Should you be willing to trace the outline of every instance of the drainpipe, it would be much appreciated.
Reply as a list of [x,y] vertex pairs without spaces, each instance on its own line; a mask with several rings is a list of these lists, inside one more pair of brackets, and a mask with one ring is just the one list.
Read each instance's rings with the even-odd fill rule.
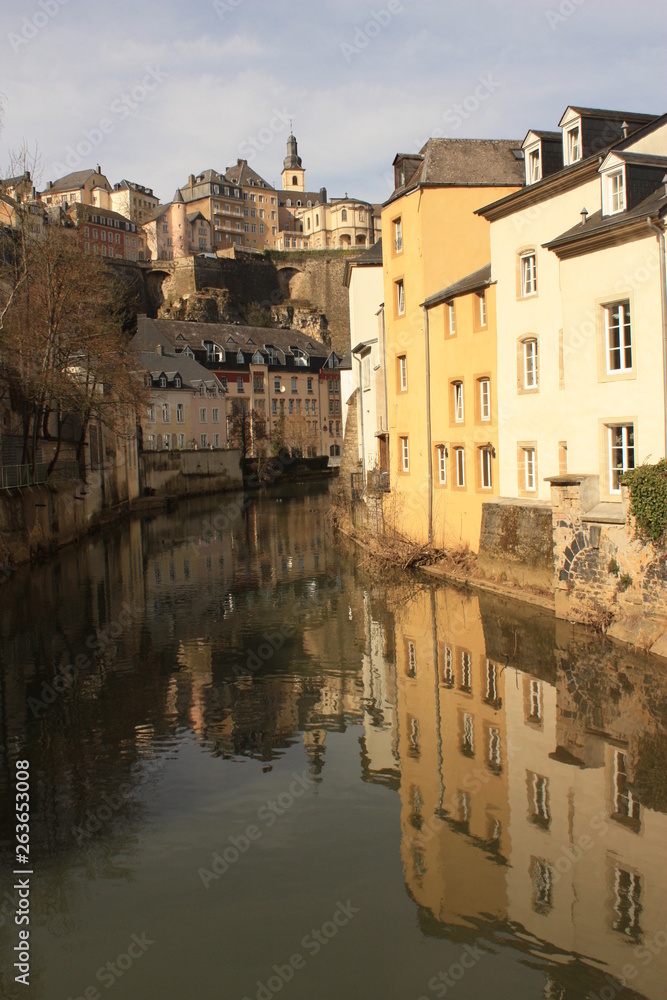
[[433,535],[433,501],[432,478],[431,420],[430,389],[430,348],[428,308],[423,304],[424,316],[425,357],[426,395],[426,417],[428,472],[428,544],[432,545]]
[[667,284],[665,238],[664,231],[655,225],[650,218],[646,219],[648,227],[654,231],[657,237],[659,246],[661,297],[662,336],[663,356],[663,409],[665,444],[665,457],[667,457]]

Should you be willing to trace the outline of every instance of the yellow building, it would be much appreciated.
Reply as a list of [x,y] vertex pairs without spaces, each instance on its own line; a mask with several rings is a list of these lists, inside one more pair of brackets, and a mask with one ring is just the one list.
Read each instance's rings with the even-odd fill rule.
[[270,185],[251,167],[245,159],[238,159],[235,165],[227,168],[224,178],[226,184],[239,187],[242,193],[242,246],[257,250],[274,249],[277,245],[278,215],[278,196],[276,190]]
[[[425,300],[429,345],[432,408],[431,421],[432,481],[430,504],[434,544],[449,548],[466,543],[474,550],[478,549],[483,501],[498,493],[497,457],[498,439],[497,404],[497,367],[495,289],[490,264]],[[433,373],[444,373],[446,378],[439,375],[434,380]]]
[[[482,377],[494,378],[495,352],[493,296],[486,271],[474,278],[490,261],[489,227],[475,212],[492,193],[502,197],[522,186],[524,173],[520,141],[430,139],[419,154],[399,154],[394,161],[396,189],[382,211],[387,380],[391,493],[385,498],[386,521],[413,540],[437,544],[478,544],[480,500],[494,492],[492,419],[474,421]],[[448,297],[440,301],[443,290],[454,301],[454,319],[460,315],[461,335],[445,334],[445,312],[449,323]],[[463,482],[452,487],[452,463],[461,459],[453,448],[463,448]],[[441,454],[450,484],[435,481]],[[470,275],[473,286],[457,284]],[[490,407],[493,415],[493,388],[490,384]],[[463,381],[459,391],[454,382]]]

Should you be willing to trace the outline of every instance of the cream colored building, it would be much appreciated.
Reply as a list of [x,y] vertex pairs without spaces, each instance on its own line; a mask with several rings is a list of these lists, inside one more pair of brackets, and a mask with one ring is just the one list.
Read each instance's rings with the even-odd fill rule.
[[99,164],[95,170],[90,169],[78,171],[68,174],[57,180],[48,182],[47,187],[40,194],[42,202],[47,206],[67,208],[74,203],[86,204],[97,207],[112,209],[110,198],[112,188],[107,178],[101,172]]
[[110,202],[109,207],[139,225],[151,217],[159,207],[160,201],[154,193],[152,189],[124,179],[114,185],[109,197]]
[[189,256],[191,227],[188,220],[187,209],[180,191],[178,188],[172,202],[159,208],[151,219],[147,220],[142,227],[146,237],[147,253],[147,258],[154,260],[168,260],[181,258]]
[[380,240],[362,256],[349,261],[346,266],[345,279],[349,294],[351,345],[351,370],[340,377],[344,408],[353,392],[357,389],[356,406],[352,412],[356,413],[356,429],[359,461],[364,472],[364,483],[369,472],[388,472],[387,437],[387,407],[384,356],[383,306],[384,288],[382,264],[382,241]]
[[527,187],[479,210],[491,224],[492,277],[496,283],[499,405],[499,494],[539,501],[550,501],[549,477],[569,473],[599,475],[601,501],[621,501],[619,475],[650,457],[653,462],[665,454],[665,318],[661,301],[661,263],[659,249],[664,223],[667,198],[662,180],[667,164],[667,118],[571,107],[562,116],[560,147],[551,133],[529,132],[524,142]]

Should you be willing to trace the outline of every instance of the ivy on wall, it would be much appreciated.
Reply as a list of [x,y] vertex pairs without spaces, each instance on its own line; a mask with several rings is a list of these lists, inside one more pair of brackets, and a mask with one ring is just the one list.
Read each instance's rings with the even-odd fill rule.
[[637,532],[642,538],[664,545],[667,541],[667,460],[662,459],[656,464],[645,463],[624,474],[621,482],[629,488],[631,513],[636,519]]

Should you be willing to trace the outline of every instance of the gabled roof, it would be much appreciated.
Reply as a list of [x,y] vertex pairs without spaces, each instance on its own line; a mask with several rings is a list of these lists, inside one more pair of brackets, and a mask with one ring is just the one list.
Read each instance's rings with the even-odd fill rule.
[[92,169],[88,169],[70,173],[53,182],[51,186],[46,188],[42,193],[49,195],[62,193],[83,188],[88,180],[93,176],[105,181],[110,188],[111,186],[104,175]]
[[[163,374],[172,380],[176,375],[180,375],[182,382],[182,388],[194,390],[203,382],[208,388],[216,388],[221,392],[225,391],[212,372],[184,353],[177,354],[166,351],[162,354],[158,354],[156,350],[136,350],[134,339],[130,344],[135,351],[138,362],[138,368],[147,372],[154,378],[158,378]],[[157,341],[155,347],[159,346]]]
[[483,289],[492,284],[491,273],[491,263],[465,277],[427,298],[423,304],[427,309],[459,296]]
[[195,349],[202,349],[204,341],[211,341],[222,347],[225,351],[236,354],[240,349],[252,354],[258,349],[265,351],[268,345],[289,354],[292,345],[312,357],[326,358],[330,352],[330,348],[313,337],[295,330],[265,327],[254,327],[231,324],[209,323],[173,320],[148,319],[142,316],[137,335],[143,330],[151,330],[147,343],[169,345],[171,349],[182,348],[186,344]]
[[523,145],[531,134],[542,140],[556,141],[561,142],[562,140],[562,133],[557,131],[549,131],[545,130],[529,129],[524,138]]
[[203,214],[201,211],[197,210],[198,211],[192,213],[188,213],[187,216],[188,222],[193,223],[198,219],[202,219],[208,223],[209,221]]
[[624,120],[631,124],[639,125],[648,123],[658,116],[641,113],[631,112],[626,112],[610,109],[604,109],[584,107],[569,105],[565,110],[559,121],[561,127],[569,111],[573,111],[582,118],[606,119],[623,122]]
[[412,177],[388,199],[387,204],[411,190],[420,187],[482,187],[486,186],[501,187],[522,186],[525,182],[521,140],[449,139],[429,139],[420,152],[423,158]]
[[236,165],[227,168],[224,176],[227,181],[241,186],[247,186],[254,182],[254,186],[273,190],[273,186],[267,182],[252,168],[248,164],[246,160],[239,159]]

